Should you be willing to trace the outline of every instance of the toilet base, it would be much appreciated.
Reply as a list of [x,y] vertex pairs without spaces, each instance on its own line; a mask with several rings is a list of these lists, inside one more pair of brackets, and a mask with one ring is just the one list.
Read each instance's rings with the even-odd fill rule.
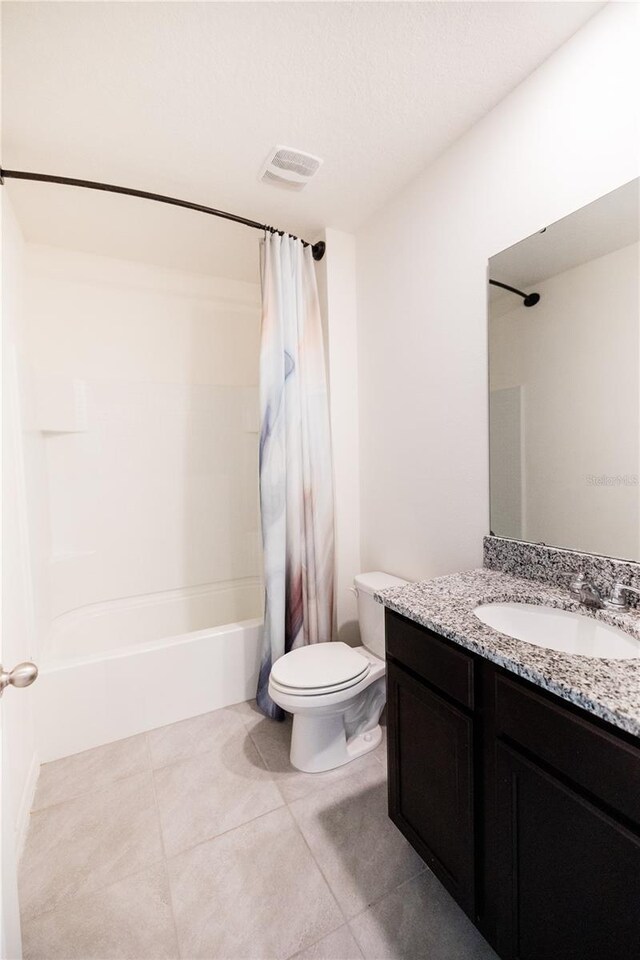
[[342,712],[327,716],[308,716],[294,713],[290,756],[291,764],[300,771],[311,773],[323,772],[345,764],[375,749],[382,741],[382,730],[379,724],[370,729],[356,735],[347,740],[344,721],[344,716]]
[[364,648],[355,648],[370,664],[362,679],[344,688],[332,689],[314,694],[287,691],[275,683],[272,675],[269,682],[269,692],[275,703],[293,715],[293,723],[290,753],[291,764],[300,771],[311,773],[323,772],[343,765],[373,750],[380,744],[383,735],[378,722],[386,701],[385,662]]

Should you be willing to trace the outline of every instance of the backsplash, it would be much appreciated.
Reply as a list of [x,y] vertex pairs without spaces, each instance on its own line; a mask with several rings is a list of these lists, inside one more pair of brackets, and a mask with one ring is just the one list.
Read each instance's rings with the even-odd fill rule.
[[[609,585],[616,580],[640,589],[640,563],[601,556],[560,548],[491,536],[484,537],[484,567],[533,580],[544,581],[560,587],[568,587],[572,575],[582,572],[602,591],[606,592]],[[627,593],[627,600],[630,607],[640,607],[640,597]]]

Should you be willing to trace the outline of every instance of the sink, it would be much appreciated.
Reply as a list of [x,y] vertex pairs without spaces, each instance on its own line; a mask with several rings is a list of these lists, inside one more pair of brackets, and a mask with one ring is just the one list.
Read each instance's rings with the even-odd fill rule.
[[640,658],[640,642],[619,628],[579,613],[538,605],[516,602],[496,602],[478,605],[474,611],[475,616],[485,624],[508,636],[538,646],[566,653],[598,658],[619,659]]

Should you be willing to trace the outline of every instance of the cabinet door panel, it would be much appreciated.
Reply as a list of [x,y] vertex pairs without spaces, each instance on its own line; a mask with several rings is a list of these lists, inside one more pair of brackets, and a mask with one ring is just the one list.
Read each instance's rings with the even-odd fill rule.
[[447,640],[393,612],[386,610],[386,641],[387,655],[427,681],[430,685],[465,707],[474,708],[474,661],[471,655]]
[[618,960],[634,955],[640,942],[640,840],[634,833],[506,745],[497,744],[497,768],[498,952],[509,960]]
[[594,795],[605,804],[640,826],[640,750],[637,745],[625,741],[622,736],[597,726],[588,714],[578,715],[559,702],[554,702],[546,692],[528,688],[517,678],[497,674],[494,688],[496,733],[506,735],[509,739],[569,779],[578,787]]
[[417,681],[395,664],[388,662],[388,706],[390,714],[389,771],[390,816],[465,910],[473,917],[474,893],[473,773],[473,727],[471,718]]

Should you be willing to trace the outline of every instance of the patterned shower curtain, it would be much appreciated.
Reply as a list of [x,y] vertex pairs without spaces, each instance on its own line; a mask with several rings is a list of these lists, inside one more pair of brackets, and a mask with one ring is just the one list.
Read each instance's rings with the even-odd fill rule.
[[297,646],[331,640],[333,615],[334,532],[333,527],[333,485],[328,404],[321,319],[311,248],[288,236],[266,235],[262,252],[262,319],[260,361],[260,496],[264,562],[265,596],[264,638],[257,694],[258,707],[269,717],[283,720],[284,714],[268,695],[268,679],[273,662]]

